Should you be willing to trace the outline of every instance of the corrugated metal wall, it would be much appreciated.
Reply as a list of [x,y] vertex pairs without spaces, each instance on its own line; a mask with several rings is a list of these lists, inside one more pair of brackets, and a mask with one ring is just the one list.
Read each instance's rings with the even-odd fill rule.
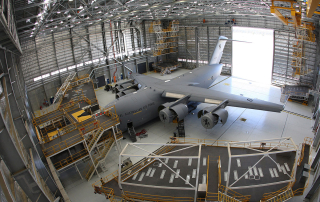
[[[222,35],[232,39],[232,26],[252,27],[274,29],[275,44],[274,49],[274,65],[273,70],[272,83],[276,85],[291,84],[301,84],[312,85],[314,77],[314,71],[311,72],[307,75],[296,78],[292,77],[293,71],[291,65],[293,59],[292,54],[294,50],[293,45],[294,44],[295,30],[293,27],[284,25],[277,19],[273,17],[253,16],[248,17],[242,16],[218,16],[209,19],[205,19],[205,23],[203,23],[203,18],[199,19],[190,19],[180,20],[179,43],[179,60],[183,62],[185,67],[193,68],[197,66],[196,53],[198,53],[198,66],[205,64],[211,56],[215,47],[217,38]],[[310,69],[314,70],[316,56],[316,43],[305,41],[304,46],[305,48],[306,66]],[[232,63],[232,42],[227,42],[221,61],[224,65],[223,69],[223,73],[231,75]],[[196,42],[198,42],[198,51],[196,48]]]
[[[32,106],[34,110],[38,110],[44,99],[48,99],[55,94],[57,90],[70,72],[76,72],[80,75],[90,73],[93,68],[98,68],[95,72],[95,77],[105,76],[106,79],[113,78],[114,74],[119,80],[120,75],[124,73],[123,77],[128,77],[130,71],[124,70],[121,64],[112,65],[114,56],[118,60],[122,60],[126,59],[125,66],[136,72],[137,65],[146,62],[146,57],[139,53],[145,53],[145,48],[149,48],[153,42],[153,34],[148,34],[148,29],[150,22],[145,22],[146,32],[144,40],[143,28],[143,23],[133,24],[127,22],[115,23],[107,23],[86,27],[75,28],[53,33],[38,35],[35,39],[31,38],[26,38],[21,40],[22,49],[24,53],[21,57],[21,65],[29,96],[32,101]],[[117,38],[120,39],[112,47],[112,44]],[[149,62],[153,62],[153,57],[148,57]]]
[[[38,35],[35,39],[31,38],[21,40],[22,49],[24,53],[21,57],[21,64],[25,81],[29,92],[29,96],[35,109],[38,109],[45,99],[50,98],[65,79],[68,73],[76,71],[80,75],[90,72],[92,68],[99,68],[95,72],[95,77],[103,76],[107,79],[113,79],[114,74],[118,80],[123,72],[124,77],[128,76],[128,71],[124,70],[120,64],[112,65],[114,62],[113,58],[129,60],[123,64],[135,72],[136,72],[138,64],[146,62],[146,56],[139,55],[154,46],[155,40],[155,33],[149,33],[150,23],[148,20],[145,24],[128,22],[100,24],[88,27],[75,28],[45,35]],[[232,39],[232,26],[267,28],[275,30],[275,42],[274,63],[272,83],[279,85],[286,84],[311,84],[314,77],[314,73],[299,78],[293,78],[291,65],[293,48],[293,40],[295,35],[295,31],[292,27],[283,25],[280,21],[275,18],[271,17],[252,16],[248,17],[242,16],[217,16],[209,19],[206,19],[204,24],[202,19],[188,19],[180,20],[179,33],[178,53],[159,57],[147,57],[148,63],[155,62],[165,57],[171,59],[179,58],[185,68],[193,68],[206,64],[210,59],[215,47],[217,38],[222,35]],[[225,47],[221,62],[224,64],[223,73],[231,75],[232,63],[232,43],[228,42]],[[307,66],[313,70],[316,56],[316,43],[309,42],[305,42],[305,55],[307,59]],[[113,42],[118,37],[119,41],[112,46]],[[39,78],[44,77],[35,81],[34,78]],[[104,49],[108,49],[107,54]],[[235,24],[232,24],[234,18]]]

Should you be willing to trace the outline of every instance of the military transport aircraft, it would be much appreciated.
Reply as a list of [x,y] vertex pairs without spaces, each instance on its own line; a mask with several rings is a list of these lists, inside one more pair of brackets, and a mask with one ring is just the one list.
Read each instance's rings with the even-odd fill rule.
[[219,63],[223,53],[224,46],[228,39],[224,36],[220,36],[217,43],[214,53],[209,64],[192,70],[189,72],[170,80],[163,80],[135,73],[131,75],[133,79],[117,86],[117,98],[106,106],[107,107],[115,105],[116,111],[120,119],[120,129],[124,131],[130,128],[139,126],[159,116],[161,121],[165,123],[169,123],[175,120],[179,121],[184,119],[188,114],[188,107],[190,103],[208,103],[214,105],[204,108],[198,112],[198,118],[201,118],[202,126],[207,129],[213,128],[219,121],[223,124],[227,122],[228,112],[224,107],[230,106],[253,109],[275,112],[281,112],[283,109],[283,105],[281,105],[257,99],[254,99],[213,90],[207,89],[216,79],[220,75],[223,65]]

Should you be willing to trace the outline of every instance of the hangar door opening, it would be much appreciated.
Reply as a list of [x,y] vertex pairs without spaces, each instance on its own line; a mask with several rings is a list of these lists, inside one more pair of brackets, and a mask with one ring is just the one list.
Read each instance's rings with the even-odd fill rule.
[[232,41],[232,76],[253,81],[267,84],[271,84],[272,74],[273,61],[274,49],[274,30],[270,29],[251,28],[243,27],[232,27],[232,39],[235,40],[250,42],[251,43],[239,42]]

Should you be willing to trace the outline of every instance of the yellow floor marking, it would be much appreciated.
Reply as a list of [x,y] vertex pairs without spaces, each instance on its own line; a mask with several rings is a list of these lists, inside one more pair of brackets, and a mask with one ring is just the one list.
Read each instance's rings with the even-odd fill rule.
[[313,120],[311,119],[313,118],[306,116],[296,113],[285,110],[281,111],[292,115],[293,115],[304,118],[309,120]]

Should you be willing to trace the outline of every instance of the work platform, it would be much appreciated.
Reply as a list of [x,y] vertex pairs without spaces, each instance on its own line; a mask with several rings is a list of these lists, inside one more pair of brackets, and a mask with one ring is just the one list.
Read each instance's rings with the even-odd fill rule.
[[[44,154],[48,161],[50,169],[54,176],[59,176],[54,172],[62,172],[72,166],[76,167],[80,177],[89,180],[95,172],[99,175],[98,168],[106,158],[111,148],[115,145],[117,145],[119,140],[122,139],[122,131],[117,128],[119,124],[119,117],[117,116],[115,107],[106,108],[100,107],[95,94],[93,83],[88,74],[79,78],[74,75],[69,75],[56,94],[54,99],[54,103],[49,107],[50,110],[33,119],[33,123],[36,129],[37,136]],[[77,163],[86,163],[86,167],[82,170],[78,169]],[[54,179],[59,181],[58,177]],[[56,181],[57,185],[61,183]]]
[[[110,175],[93,184],[94,189],[96,193],[104,194],[112,199],[114,195],[126,199],[137,200],[160,201],[261,201],[277,201],[277,199],[282,199],[280,201],[288,200],[294,196],[302,194],[308,182],[301,180],[301,173],[302,163],[298,167],[299,162],[309,162],[310,148],[306,142],[304,149],[299,150],[297,146],[292,142],[291,138],[282,138],[278,139],[248,142],[234,142],[211,140],[202,140],[183,138],[173,138],[171,143],[162,146],[157,150],[153,152],[149,152],[142,147],[147,144],[138,144],[132,143],[127,145],[121,154],[122,157],[131,156],[125,153],[125,149],[130,146],[139,147],[142,151],[151,153],[131,167],[121,172],[121,177],[118,176],[119,171],[116,171]],[[144,155],[131,155],[136,157]],[[303,150],[303,154],[299,151]],[[121,185],[122,192],[119,187]]]

